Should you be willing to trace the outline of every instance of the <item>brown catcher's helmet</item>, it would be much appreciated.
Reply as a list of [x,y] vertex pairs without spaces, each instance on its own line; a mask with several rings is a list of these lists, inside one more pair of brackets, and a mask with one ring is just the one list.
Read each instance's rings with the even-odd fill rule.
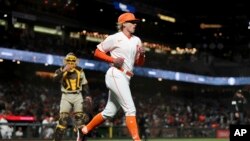
[[78,58],[76,57],[74,53],[70,52],[71,53],[68,53],[64,59],[64,65],[70,64],[71,65],[74,67],[76,66],[78,62]]

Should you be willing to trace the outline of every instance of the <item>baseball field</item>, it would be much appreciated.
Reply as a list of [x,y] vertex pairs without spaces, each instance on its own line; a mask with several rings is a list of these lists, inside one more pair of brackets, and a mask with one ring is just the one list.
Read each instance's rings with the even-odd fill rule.
[[[229,139],[216,139],[216,138],[189,138],[187,139],[187,138],[183,138],[181,139],[179,138],[179,139],[172,139],[172,138],[169,138],[169,139],[148,139],[148,140],[146,140],[146,141],[229,141]],[[131,141],[131,139],[88,139],[88,141]],[[32,140],[32,139],[28,140],[28,141],[47,141],[47,140]],[[24,141],[24,140],[21,139],[18,139],[18,140],[12,140],[12,141]],[[75,140],[63,140],[63,141],[75,141]],[[142,140],[142,141],[145,141],[145,140]],[[26,139],[25,141],[27,141]]]
[[[146,141],[229,141],[229,139],[222,139],[208,138],[192,138],[188,139],[184,138],[182,139],[149,139]],[[98,139],[100,140],[95,140],[89,139],[89,141],[132,141],[128,139],[116,139],[106,140],[102,140]]]
[[[195,138],[187,139],[183,138],[185,139],[149,139],[146,141],[229,141],[229,139],[221,139],[209,138],[205,139],[207,138]],[[102,140],[101,139],[95,140],[89,139],[89,141],[132,141],[128,139],[112,139],[106,140],[108,139]]]
[[[177,139],[173,139],[169,138],[171,139],[150,139],[146,140],[147,141],[229,141],[229,139],[224,139],[208,138],[192,138],[186,139],[188,138]],[[131,141],[131,139],[88,139],[88,141]],[[76,141],[74,140],[62,140],[65,141]],[[45,140],[39,140],[42,141],[47,141]],[[141,141],[145,141],[145,140],[143,140]],[[18,141],[20,141],[19,139]],[[31,141],[30,139],[29,141]]]

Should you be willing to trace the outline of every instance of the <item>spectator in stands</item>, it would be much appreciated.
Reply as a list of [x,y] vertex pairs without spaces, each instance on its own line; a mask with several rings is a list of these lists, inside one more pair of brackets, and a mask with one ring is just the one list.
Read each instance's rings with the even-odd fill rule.
[[12,137],[13,127],[10,127],[8,124],[7,126],[8,122],[3,116],[1,117],[0,118],[0,122],[1,126],[0,124],[0,130],[2,139],[11,139]]
[[18,127],[15,133],[15,137],[19,139],[23,138],[23,134],[24,135],[22,127]]
[[39,132],[42,136],[43,139],[52,139],[53,135],[54,135],[54,131],[53,127],[55,123],[54,118],[48,114],[43,120],[42,123],[43,124],[39,131]]

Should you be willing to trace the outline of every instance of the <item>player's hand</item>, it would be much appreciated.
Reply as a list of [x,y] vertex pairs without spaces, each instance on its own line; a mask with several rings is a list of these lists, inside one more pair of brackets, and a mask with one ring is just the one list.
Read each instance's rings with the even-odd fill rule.
[[137,52],[140,54],[144,54],[145,52],[145,51],[144,47],[138,45],[137,48]]
[[63,69],[62,71],[64,72],[68,71],[72,69],[72,66],[69,64],[67,64]]
[[87,96],[86,95],[85,100],[88,104],[92,106],[92,98],[89,96]]
[[124,58],[118,57],[119,58],[115,58],[113,62],[114,66],[119,69],[120,68],[121,68],[124,62]]
[[93,114],[93,104],[92,97],[88,96],[87,95],[84,99],[84,105],[86,112],[91,113],[89,114]]

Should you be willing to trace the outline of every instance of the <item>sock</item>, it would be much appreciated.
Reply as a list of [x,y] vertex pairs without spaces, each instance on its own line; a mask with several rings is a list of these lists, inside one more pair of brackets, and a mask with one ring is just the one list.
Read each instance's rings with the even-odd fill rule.
[[139,133],[137,124],[136,117],[134,116],[126,116],[126,125],[134,141],[140,141]]
[[99,114],[98,114],[95,116],[94,117],[90,122],[86,125],[88,132],[92,130],[94,128],[98,126],[104,122],[105,120],[101,114],[100,112]]

